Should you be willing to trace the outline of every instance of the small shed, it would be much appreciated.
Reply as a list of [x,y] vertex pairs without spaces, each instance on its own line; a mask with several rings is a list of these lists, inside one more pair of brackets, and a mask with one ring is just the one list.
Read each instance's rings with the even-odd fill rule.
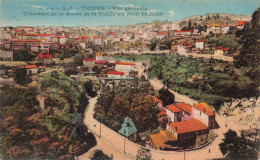
[[135,126],[135,125],[131,119],[132,118],[126,117],[124,120],[123,124],[121,125],[122,127],[119,131],[120,134],[124,136],[133,141],[136,141],[137,139],[137,133],[138,131],[136,127]]

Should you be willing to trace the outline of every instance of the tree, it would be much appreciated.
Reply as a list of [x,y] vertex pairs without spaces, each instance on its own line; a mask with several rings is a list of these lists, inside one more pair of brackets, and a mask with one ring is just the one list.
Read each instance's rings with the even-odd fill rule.
[[83,65],[83,61],[85,58],[85,56],[81,53],[79,53],[75,55],[73,59],[76,66],[77,65]]
[[159,91],[159,98],[163,101],[164,105],[174,104],[173,103],[175,99],[175,97],[168,89],[164,88],[161,88]]
[[151,155],[150,150],[147,149],[143,147],[140,147],[137,152],[136,160],[152,160],[152,156]]
[[253,68],[258,68],[259,63],[260,59],[260,34],[259,36],[260,30],[260,8],[259,8],[253,13],[251,21],[248,27],[242,34],[242,35],[241,39],[243,44],[239,55],[235,57],[234,62],[237,67],[245,66],[249,66]]
[[220,149],[223,155],[228,158],[231,159],[237,160],[238,159],[243,159],[252,160],[257,159],[258,149],[257,144],[252,142],[251,140],[245,138],[244,134],[243,136],[243,133],[241,137],[237,135],[238,134],[234,131],[229,129],[224,135],[224,139],[222,139],[222,143],[219,144]]
[[27,77],[26,76],[26,68],[16,68],[14,74],[14,79],[16,82],[17,83],[23,85],[27,83],[28,81]]
[[105,154],[104,154],[102,150],[95,150],[95,152],[93,156],[92,155],[91,160],[112,160],[110,157]]
[[13,55],[14,59],[14,61],[29,61],[33,60],[34,56],[28,53],[28,51],[24,50],[20,50],[22,51],[14,51]]

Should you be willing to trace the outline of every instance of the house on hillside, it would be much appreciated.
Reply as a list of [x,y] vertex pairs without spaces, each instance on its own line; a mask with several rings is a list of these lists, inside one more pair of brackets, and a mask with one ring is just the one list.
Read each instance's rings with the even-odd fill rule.
[[189,120],[194,118],[193,115],[193,108],[192,106],[182,102],[181,103],[177,103],[176,106],[177,107],[182,110],[181,121],[184,121]]
[[201,49],[199,50],[203,50],[205,47],[205,40],[197,40],[195,44],[196,48]]
[[30,75],[37,74],[38,73],[38,69],[36,65],[28,65],[24,66],[26,69],[26,74],[32,76]]
[[212,129],[216,128],[216,123],[215,118],[216,114],[213,110],[207,103],[204,102],[196,104],[193,108],[194,108],[193,113],[194,118],[198,119],[206,125],[209,129]]
[[238,21],[236,25],[237,29],[242,30],[243,29],[247,22],[245,21],[239,21],[239,23]]
[[168,150],[174,148],[172,147],[172,143],[173,143],[177,141],[177,139],[176,135],[172,133],[168,130],[161,130],[160,132],[149,136],[149,137],[146,142],[146,147],[152,148],[153,149],[164,150]]
[[125,73],[125,75],[129,75],[129,71],[130,72],[134,70],[135,63],[121,62],[115,63],[116,65],[115,69],[116,71],[120,71]]
[[197,136],[203,136],[204,139],[208,139],[207,138],[209,132],[209,128],[203,123],[200,120],[196,119],[192,119],[190,120],[184,121],[171,123],[167,124],[166,128],[177,137],[177,143],[178,147],[182,147],[186,148],[191,146],[195,146],[196,142]]
[[106,73],[108,78],[122,78],[122,77],[124,74],[124,72],[116,71],[109,71]]
[[166,113],[168,117],[168,121],[171,122],[177,122],[181,121],[181,115],[182,111],[177,107],[173,104],[166,106],[167,110],[166,108]]
[[166,112],[162,109],[161,108],[160,113],[157,114],[157,119],[159,123],[167,122],[167,116]]
[[83,64],[90,69],[92,69],[95,65],[95,59],[91,58],[86,58],[83,60]]

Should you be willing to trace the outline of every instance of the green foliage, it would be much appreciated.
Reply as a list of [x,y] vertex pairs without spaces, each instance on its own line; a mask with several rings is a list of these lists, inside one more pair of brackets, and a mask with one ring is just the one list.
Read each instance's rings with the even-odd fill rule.
[[247,159],[248,160],[252,160],[257,159],[258,152],[258,148],[259,142],[253,142],[249,139],[247,139],[242,133],[242,137],[238,136],[236,132],[232,130],[228,130],[224,135],[224,139],[222,141],[219,145],[221,151],[224,156],[230,159],[239,160]]
[[92,155],[91,160],[112,160],[109,156],[105,155],[102,150],[95,150],[95,152],[93,156]]
[[222,46],[229,48],[233,51],[235,51],[241,46],[239,42],[239,39],[237,38],[233,35],[229,36],[219,37],[210,38],[208,42],[210,45],[211,46],[213,47]]
[[73,58],[74,62],[74,64],[79,66],[82,65],[83,65],[83,61],[85,58],[85,56],[81,53],[76,54]]
[[243,44],[239,55],[235,57],[235,63],[237,67],[246,66],[250,66],[253,68],[257,68],[258,76],[259,78],[259,71],[260,51],[260,34],[259,36],[260,30],[260,8],[259,8],[253,13],[251,21],[248,28],[246,28],[242,34],[242,35],[241,39]]
[[[0,146],[3,159],[38,159],[42,158],[49,159],[72,159],[75,152],[75,148],[78,148],[83,145],[85,138],[82,133],[75,132],[80,125],[81,114],[76,110],[80,103],[79,101],[81,93],[75,82],[65,75],[58,72],[53,72],[48,76],[40,77],[39,82],[41,86],[38,88],[33,88],[29,87],[25,88],[16,88],[8,86],[1,88],[1,103],[0,120],[1,130],[0,135],[1,137]],[[46,107],[43,109],[38,106],[37,95],[39,99],[43,99]]]
[[169,90],[165,88],[161,88],[159,91],[159,99],[161,99],[162,100],[164,105],[167,105],[175,103],[174,102],[174,97],[175,97]]
[[204,101],[216,107],[215,109],[219,109],[217,108],[226,101],[228,101],[232,98],[252,97],[258,94],[257,88],[259,83],[258,84],[257,78],[253,79],[249,75],[252,69],[248,67],[242,67],[238,69],[234,67],[234,65],[225,63],[214,60],[199,59],[189,58],[177,55],[147,55],[151,62],[153,66],[149,71],[149,76],[153,78],[154,77],[161,80],[168,87],[181,94],[190,96],[192,98],[202,101]]
[[152,156],[151,155],[150,150],[147,149],[143,147],[140,147],[137,152],[136,160],[152,160]]
[[29,51],[23,50],[19,51],[14,51],[13,55],[14,59],[14,61],[32,61],[34,58],[35,57],[27,52]]
[[17,83],[22,85],[26,85],[27,83],[31,81],[32,80],[28,77],[26,77],[26,68],[16,68],[14,74],[14,79],[16,82]]
[[98,100],[98,104],[95,111],[97,119],[117,132],[121,128],[121,124],[122,124],[125,117],[129,117],[133,120],[139,132],[158,127],[157,115],[159,111],[155,106],[156,105],[151,95],[153,92],[152,88],[149,82],[147,81],[135,80],[137,81],[133,81],[121,82],[118,84],[112,84],[114,85],[113,89],[108,87],[104,88],[103,91]]

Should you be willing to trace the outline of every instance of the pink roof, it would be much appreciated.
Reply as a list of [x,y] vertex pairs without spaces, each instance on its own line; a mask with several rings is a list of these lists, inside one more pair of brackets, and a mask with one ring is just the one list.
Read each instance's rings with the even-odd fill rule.
[[5,43],[0,43],[0,44],[4,44]]
[[119,62],[114,64],[121,65],[137,65],[134,63],[123,62]]
[[99,61],[95,61],[95,63],[100,64],[102,64],[106,62],[103,60],[97,60]]
[[51,55],[50,54],[42,55],[44,54],[39,54],[39,57],[42,58],[51,58]]
[[115,71],[108,71],[107,74],[119,75],[123,75],[124,73],[125,72]]
[[84,61],[95,61],[95,59],[91,58],[88,58],[84,59]]

